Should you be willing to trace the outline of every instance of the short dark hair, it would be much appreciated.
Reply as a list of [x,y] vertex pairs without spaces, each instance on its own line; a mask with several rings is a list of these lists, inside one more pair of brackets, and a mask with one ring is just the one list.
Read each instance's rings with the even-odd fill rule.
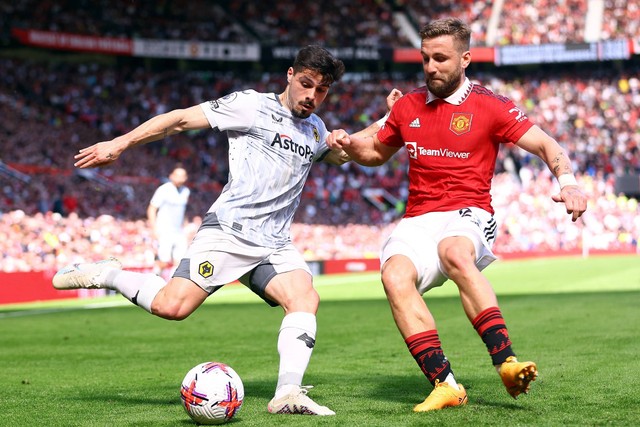
[[424,25],[420,31],[421,40],[437,38],[436,37],[449,35],[453,37],[456,42],[458,50],[461,53],[469,50],[470,46],[471,31],[469,26],[459,19],[455,18],[445,18],[432,21]]
[[301,48],[297,54],[292,67],[295,73],[308,69],[320,73],[323,77],[323,83],[329,85],[340,80],[346,70],[343,62],[335,57],[327,50],[321,46],[311,45]]

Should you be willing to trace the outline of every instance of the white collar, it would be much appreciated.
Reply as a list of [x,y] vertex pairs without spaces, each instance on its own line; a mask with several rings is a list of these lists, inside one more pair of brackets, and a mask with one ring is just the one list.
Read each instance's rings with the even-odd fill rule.
[[[470,93],[473,85],[466,76],[463,84],[452,94],[446,98],[443,99],[446,102],[455,105],[461,105],[466,99]],[[428,90],[427,104],[438,99],[442,99],[433,94]]]

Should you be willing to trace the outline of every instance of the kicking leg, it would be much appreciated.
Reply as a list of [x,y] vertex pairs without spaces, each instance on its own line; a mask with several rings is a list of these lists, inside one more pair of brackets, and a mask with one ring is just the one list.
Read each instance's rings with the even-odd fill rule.
[[188,279],[174,277],[165,284],[164,280],[155,274],[134,272],[121,270],[121,265],[114,257],[106,260],[90,263],[75,264],[62,269],[53,277],[53,284],[56,289],[105,288],[115,290],[119,292],[133,303],[153,314],[169,320],[182,320],[192,313],[208,296],[207,292]]

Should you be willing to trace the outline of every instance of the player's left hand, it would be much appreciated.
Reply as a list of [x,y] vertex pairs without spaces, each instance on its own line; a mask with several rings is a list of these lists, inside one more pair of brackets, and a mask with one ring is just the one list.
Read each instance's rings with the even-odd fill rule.
[[391,91],[387,97],[386,100],[388,110],[390,111],[397,100],[399,100],[403,95],[401,91],[395,88],[391,90]]
[[587,205],[587,196],[582,192],[578,186],[572,185],[567,185],[561,189],[560,193],[552,196],[552,200],[559,203],[564,203],[568,214],[572,215],[572,221],[574,222],[586,211]]

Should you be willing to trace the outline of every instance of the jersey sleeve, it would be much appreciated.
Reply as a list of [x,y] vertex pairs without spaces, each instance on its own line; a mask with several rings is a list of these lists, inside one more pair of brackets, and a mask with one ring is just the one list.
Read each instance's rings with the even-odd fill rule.
[[221,131],[233,130],[236,131],[247,131],[253,126],[257,113],[257,106],[259,105],[257,92],[250,90],[246,90],[231,93],[223,97],[202,103],[200,105],[212,128],[217,128]]
[[499,142],[504,143],[514,143],[518,141],[533,125],[526,114],[511,101],[508,101],[505,108],[504,108],[496,115],[495,134]]
[[399,130],[399,109],[396,105],[403,99],[400,99],[391,111],[387,119],[377,133],[378,140],[385,145],[393,147],[403,147],[404,145],[401,134]]
[[330,151],[330,149],[327,144],[326,141],[328,137],[329,133],[325,125],[322,120],[318,119],[318,124],[319,142],[317,145],[317,150],[314,156],[314,162],[320,162],[324,160],[324,159]]

